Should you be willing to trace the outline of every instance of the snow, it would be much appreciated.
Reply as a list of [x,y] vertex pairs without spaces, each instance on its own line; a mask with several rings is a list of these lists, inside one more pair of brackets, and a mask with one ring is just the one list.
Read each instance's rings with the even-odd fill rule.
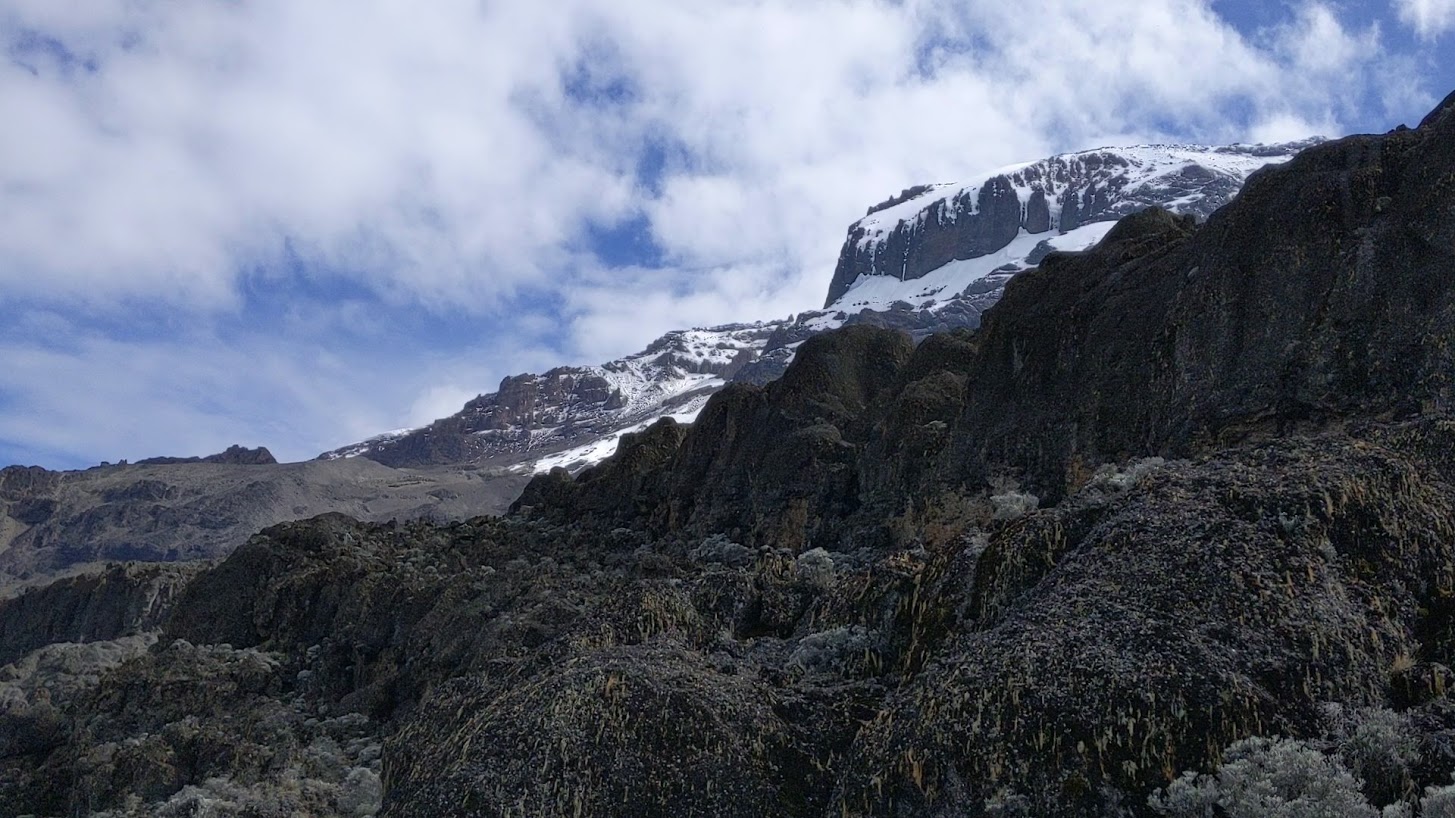
[[[1106,147],[1060,155],[1036,162],[1026,162],[998,168],[971,176],[978,181],[969,184],[937,183],[918,196],[861,218],[853,227],[863,231],[858,244],[862,247],[890,233],[902,223],[924,219],[935,204],[964,194],[972,204],[978,202],[980,189],[999,176],[1008,180],[1023,206],[1038,186],[1046,192],[1053,222],[1059,215],[1058,195],[1065,185],[1052,180],[1053,174],[1043,172],[1055,167],[1082,165],[1087,158],[1103,154],[1112,154],[1126,161],[1130,167],[1113,170],[1104,168],[1091,176],[1099,178],[1125,174],[1131,179],[1123,192],[1133,193],[1157,181],[1178,174],[1188,166],[1197,165],[1222,175],[1243,179],[1260,167],[1286,161],[1309,142],[1270,147],[1283,152],[1270,156],[1258,155],[1266,146],[1237,145],[1221,147],[1158,144],[1121,147]],[[1042,170],[1039,181],[1032,183],[1025,171],[1037,167]],[[954,208],[946,208],[946,215],[954,219]]]
[[[918,196],[866,216],[851,227],[861,253],[872,253],[874,246],[903,225],[917,227],[927,219],[954,220],[961,215],[953,205],[936,209],[937,204],[962,197],[973,213],[982,190],[996,178],[1009,185],[1024,209],[1037,189],[1045,194],[1052,225],[1060,222],[1062,198],[1070,188],[1073,195],[1094,187],[1115,190],[1116,199],[1129,205],[1157,203],[1174,211],[1196,210],[1209,196],[1198,179],[1219,178],[1241,182],[1257,169],[1289,159],[1318,139],[1282,145],[1239,145],[1219,147],[1176,145],[1148,145],[1100,148],[999,168],[977,175],[971,184],[934,184]],[[996,272],[1014,272],[1032,266],[1025,259],[1043,238],[1060,250],[1080,250],[1095,244],[1110,229],[1112,221],[1084,225],[1063,235],[1029,235],[1023,230],[1005,249],[979,258],[952,262],[916,279],[903,281],[885,272],[863,275],[828,310],[885,310],[898,301],[917,309],[932,308],[963,292],[967,286]],[[1175,178],[1194,165],[1206,171],[1190,179]]]
[[404,437],[417,429],[413,427],[406,427],[385,432],[371,437],[354,445],[322,455],[322,459],[332,460],[357,457],[368,453],[374,446]]
[[1045,233],[1031,234],[1023,230],[1009,245],[997,252],[972,259],[953,261],[917,279],[901,280],[888,276],[861,275],[844,295],[828,309],[855,312],[864,309],[884,311],[896,302],[905,302],[915,309],[922,309],[934,302],[942,303],[965,290],[967,286],[1009,265],[1018,271],[1033,267],[1026,259],[1042,241],[1048,242],[1054,249],[1066,251],[1084,250],[1100,241],[1113,226],[1115,222],[1095,222],[1064,234]]
[[705,394],[696,397],[678,411],[656,416],[581,446],[545,456],[533,462],[524,464],[516,468],[522,471],[528,470],[536,474],[549,472],[553,468],[565,468],[574,473],[605,460],[615,453],[623,435],[642,431],[663,417],[669,417],[680,423],[692,423],[706,404],[710,396]]

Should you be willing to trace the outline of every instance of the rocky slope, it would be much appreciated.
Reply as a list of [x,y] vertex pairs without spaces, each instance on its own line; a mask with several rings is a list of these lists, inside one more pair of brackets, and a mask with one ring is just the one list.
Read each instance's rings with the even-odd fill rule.
[[1002,297],[1004,284],[1016,273],[1034,267],[1048,252],[1082,250],[1098,242],[1118,218],[1151,205],[1202,219],[1232,199],[1250,173],[1269,164],[1282,162],[1319,140],[1268,146],[1135,146],[1070,154],[994,172],[969,185],[920,185],[870,209],[870,214],[850,227],[823,311],[808,311],[782,320],[677,331],[661,337],[641,353],[598,366],[566,367],[505,378],[496,392],[479,395],[456,414],[419,429],[392,432],[321,455],[321,460],[361,456],[396,467],[459,463],[519,463],[520,472],[544,472],[558,466],[577,471],[612,454],[623,433],[638,432],[662,416],[690,423],[711,394],[731,382],[764,384],[782,375],[802,341],[828,330],[860,324],[905,330],[918,340],[936,332],[978,327],[981,314]]
[[[1455,650],[1455,383],[1455,95],[1416,129],[1327,143],[1251,178],[1240,197],[1203,223],[1158,210],[1132,214],[1084,254],[1053,254],[1011,283],[980,329],[937,335],[918,345],[899,331],[856,325],[805,340],[784,377],[765,386],[732,384],[713,396],[690,429],[666,419],[625,437],[616,455],[574,477],[562,469],[533,479],[511,517],[369,525],[336,514],[269,528],[147,610],[166,621],[156,635],[99,630],[93,641],[43,647],[0,669],[0,802],[36,815],[735,816],[1128,816],[1220,814],[1212,801],[1173,814],[1148,797],[1187,770],[1207,769],[1246,736],[1286,735],[1361,772],[1332,778],[1344,766],[1268,768],[1258,798],[1274,814],[1407,815],[1455,770],[1455,703],[1449,696]],[[0,603],[0,618],[41,607],[28,598]],[[1323,808],[1335,790],[1348,809]]]
[[319,459],[332,460],[361,456],[393,466],[509,460],[551,452],[608,436],[639,423],[673,413],[690,419],[713,391],[758,359],[772,337],[790,322],[733,325],[668,333],[640,353],[599,366],[557,368],[540,375],[526,374],[505,378],[496,392],[481,395],[467,403],[461,411],[424,428],[394,432],[321,455]]
[[55,472],[35,467],[0,468],[0,598],[20,586],[40,582],[103,562],[123,560],[170,562],[213,559],[224,556],[264,526],[335,510],[368,520],[427,518],[444,520],[503,511],[525,482],[525,476],[486,468],[395,469],[367,460],[320,463],[276,464],[264,450],[233,450],[210,458],[161,458],[134,464],[109,465],[75,472]]

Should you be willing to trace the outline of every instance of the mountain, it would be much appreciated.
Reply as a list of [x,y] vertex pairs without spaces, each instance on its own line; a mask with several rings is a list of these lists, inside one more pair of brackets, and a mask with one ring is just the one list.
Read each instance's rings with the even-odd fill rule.
[[[690,423],[718,390],[731,383],[765,384],[780,378],[805,340],[843,326],[867,325],[906,331],[915,339],[979,325],[981,313],[999,299],[1012,273],[1034,266],[1051,250],[1079,250],[1096,242],[1122,212],[1147,203],[1202,216],[1227,202],[1255,167],[1286,160],[1301,144],[1215,148],[1146,146],[1071,154],[986,175],[970,185],[920,186],[871,209],[870,215],[851,226],[841,256],[863,267],[834,300],[853,265],[842,261],[831,286],[831,307],[770,321],[670,332],[637,354],[596,366],[566,367],[506,378],[497,391],[474,398],[460,412],[419,429],[398,430],[324,454],[316,464],[276,464],[268,450],[237,447],[203,458],[163,457],[71,473],[10,470],[0,489],[0,588],[36,582],[113,560],[199,560],[224,556],[262,527],[335,510],[364,520],[445,519],[504,511],[531,476],[560,466],[576,473],[610,456],[625,436],[639,433],[664,416]],[[988,216],[991,210],[1017,213],[1010,242],[999,246],[984,238]],[[912,268],[884,261],[905,248],[922,275],[904,280]],[[935,270],[919,268],[955,256]]]
[[0,690],[0,802],[17,814],[80,815],[682,816],[686,818],[985,815],[1072,818],[1233,815],[1439,815],[1455,793],[1455,414],[1455,94],[1416,128],[1326,142],[1249,178],[1240,195],[1205,221],[1155,208],[1129,214],[1086,251],[1053,253],[1010,281],[980,328],[913,337],[865,323],[805,339],[781,379],[723,386],[689,426],[665,418],[623,438],[615,454],[573,476],[560,469],[534,476],[508,516],[368,524],[335,513],[264,529],[215,566],[81,576],[1,603]]
[[478,462],[536,473],[560,466],[577,471],[610,455],[623,434],[637,432],[663,416],[690,423],[711,394],[732,382],[766,383],[781,375],[803,340],[845,325],[868,324],[905,330],[917,337],[979,325],[981,314],[999,299],[1010,276],[1037,265],[1049,252],[1082,250],[1097,243],[1120,217],[1152,205],[1203,219],[1232,199],[1251,172],[1285,160],[1320,140],[1293,143],[1218,147],[1156,145],[1108,148],[1058,156],[989,173],[969,184],[918,185],[870,209],[868,215],[850,227],[823,311],[808,311],[782,320],[676,331],[659,338],[640,353],[597,366],[556,368],[540,375],[526,374],[505,378],[496,392],[479,395],[454,415],[421,428],[394,431],[320,455],[325,460],[363,456],[397,468]]
[[[981,314],[1000,299],[1009,278],[1040,263],[1052,251],[1078,251],[1098,242],[1121,215],[1152,205],[1202,218],[1228,202],[1254,170],[1286,159],[1317,141],[1268,146],[1138,146],[1073,153],[989,173],[967,185],[919,185],[873,208],[850,228],[829,290],[828,307],[778,320],[670,332],[639,353],[597,366],[566,367],[505,378],[497,391],[471,399],[459,412],[422,428],[393,431],[319,456],[327,465],[278,464],[267,450],[237,447],[203,458],[162,457],[68,474],[9,469],[0,486],[0,588],[47,578],[110,560],[190,560],[222,557],[262,527],[333,510],[366,520],[455,517],[503,511],[532,475],[560,467],[576,473],[611,456],[624,436],[639,433],[663,417],[691,423],[714,393],[731,383],[765,384],[780,378],[805,340],[843,326],[864,325],[903,330],[916,339],[979,325]],[[383,470],[346,462],[357,458],[383,465]]]
[[394,467],[477,461],[492,457],[505,464],[583,441],[604,438],[632,425],[669,414],[689,419],[700,409],[706,397],[755,361],[786,322],[743,324],[668,333],[640,353],[599,366],[555,368],[541,375],[526,374],[505,378],[497,391],[470,400],[459,413],[423,428],[394,432],[320,455],[325,460],[363,456]]

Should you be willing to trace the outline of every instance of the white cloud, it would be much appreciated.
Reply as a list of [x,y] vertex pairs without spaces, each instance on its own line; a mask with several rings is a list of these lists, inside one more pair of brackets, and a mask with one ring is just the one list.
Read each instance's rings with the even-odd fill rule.
[[343,270],[394,299],[474,304],[538,279],[585,220],[615,218],[627,205],[632,182],[582,156],[558,154],[518,99],[528,94],[545,108],[561,105],[554,58],[567,52],[545,14],[523,20],[517,3],[482,12],[470,2],[430,3],[426,12],[398,3],[139,4],[107,0],[81,5],[22,4],[0,19],[4,31],[37,32],[9,44],[14,58],[0,66],[0,98],[9,110],[0,144],[0,281],[11,292],[90,298],[135,295],[206,307],[232,303],[238,267],[273,260],[286,236],[314,262]]
[[1455,27],[1455,0],[1396,0],[1395,5],[1401,21],[1414,28],[1421,38],[1432,39]]
[[[271,443],[296,454],[328,437],[329,424],[366,434],[435,417],[453,400],[493,387],[501,375],[566,359],[584,363],[621,354],[678,325],[781,316],[820,304],[846,226],[871,203],[918,181],[952,181],[1000,165],[1099,144],[1179,137],[1218,142],[1336,130],[1359,110],[1386,55],[1377,29],[1349,30],[1326,3],[1302,3],[1290,23],[1251,38],[1238,34],[1200,0],[1021,0],[1015,4],[912,0],[561,1],[556,4],[331,0],[188,4],[11,0],[0,12],[9,57],[0,69],[0,300],[70,314],[88,341],[59,362],[9,342],[17,360],[49,361],[81,384],[119,367],[146,389],[117,385],[129,437],[57,430],[86,420],[63,407],[66,388],[29,386],[23,412],[0,410],[0,440],[45,439],[70,451],[111,451],[122,438],[178,452],[185,428],[210,441],[235,426],[278,434]],[[235,319],[267,287],[352,303],[293,303],[269,339],[254,337],[245,355],[219,342],[138,345],[91,326],[140,304],[161,304],[188,325]],[[453,339],[428,366],[381,363],[394,380],[368,389],[347,367],[368,365],[348,346],[359,327],[428,324],[420,315],[476,315],[481,331],[464,346]],[[188,404],[186,380],[208,383],[253,359],[271,362],[248,376],[254,389],[288,395],[295,428],[265,427],[266,405],[222,413],[192,400],[186,418],[148,420],[158,393]],[[591,255],[591,230],[639,218],[663,255],[661,269],[608,269]],[[639,179],[648,144],[662,149],[662,166]],[[120,363],[130,356],[169,363],[136,373]],[[307,351],[323,348],[351,365],[320,363]],[[432,339],[421,338],[398,354],[424,354]],[[49,432],[33,418],[61,411]]]
[[1261,120],[1249,131],[1248,142],[1270,144],[1295,141],[1314,136],[1321,136],[1336,132],[1328,120],[1319,123],[1315,123],[1301,117],[1289,114],[1275,114]]

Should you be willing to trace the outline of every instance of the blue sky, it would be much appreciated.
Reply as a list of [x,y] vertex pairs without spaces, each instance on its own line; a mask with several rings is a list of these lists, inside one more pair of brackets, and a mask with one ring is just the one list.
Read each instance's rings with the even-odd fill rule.
[[916,182],[963,180],[987,168],[1100,145],[1149,141],[1220,143],[1377,131],[1416,122],[1455,85],[1455,1],[1025,0],[1013,4],[948,0],[725,0],[718,2],[567,0],[553,4],[451,0],[420,4],[340,0],[171,3],[125,0],[0,0],[0,122],[0,359],[0,461],[68,468],[162,454],[204,454],[233,444],[266,445],[288,460],[445,415],[509,374],[626,355],[669,328],[784,316],[820,305],[845,228],[871,203]]

